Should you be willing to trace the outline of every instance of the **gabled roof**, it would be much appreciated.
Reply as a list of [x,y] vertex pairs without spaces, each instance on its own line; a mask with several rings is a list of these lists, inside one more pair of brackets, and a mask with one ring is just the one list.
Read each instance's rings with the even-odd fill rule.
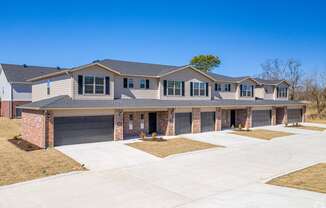
[[287,82],[289,81],[283,80],[269,80],[258,78],[253,78],[256,80],[260,83],[266,85],[278,85],[284,82],[289,85],[291,85]]
[[30,109],[43,110],[66,109],[106,109],[141,108],[164,108],[187,107],[207,107],[238,106],[268,106],[301,105],[306,104],[300,101],[282,100],[238,100],[232,99],[210,100],[171,100],[149,99],[126,99],[104,100],[79,100],[73,99],[67,95],[59,96],[38,101],[23,105],[17,108]]
[[57,72],[58,72],[58,69],[54,67],[46,67],[32,66],[24,65],[6,64],[1,64],[1,67],[6,76],[7,80],[11,83],[27,83],[29,79],[33,78],[34,77],[41,76],[52,73]]

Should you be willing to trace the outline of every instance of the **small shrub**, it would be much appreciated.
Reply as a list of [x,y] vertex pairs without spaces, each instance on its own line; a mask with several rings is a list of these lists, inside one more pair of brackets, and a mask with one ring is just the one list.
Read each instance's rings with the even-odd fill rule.
[[155,132],[153,133],[152,134],[152,140],[155,141],[157,140],[157,133]]
[[242,129],[242,125],[240,124],[239,123],[238,127],[241,132]]
[[139,135],[142,140],[145,140],[146,135],[142,130]]

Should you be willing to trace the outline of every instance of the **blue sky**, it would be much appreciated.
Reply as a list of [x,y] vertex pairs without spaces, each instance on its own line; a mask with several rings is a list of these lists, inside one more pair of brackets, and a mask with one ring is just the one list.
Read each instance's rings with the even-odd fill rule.
[[214,72],[230,75],[254,75],[260,72],[260,64],[270,58],[294,58],[300,60],[306,72],[326,70],[326,2],[313,0],[305,1],[249,1],[160,1],[59,1],[16,1],[0,1],[1,14],[0,21],[0,63],[11,63],[37,65],[69,67],[88,63],[94,60],[107,58],[165,64],[180,65],[187,64],[192,57],[199,54],[212,54],[220,56],[223,64]]

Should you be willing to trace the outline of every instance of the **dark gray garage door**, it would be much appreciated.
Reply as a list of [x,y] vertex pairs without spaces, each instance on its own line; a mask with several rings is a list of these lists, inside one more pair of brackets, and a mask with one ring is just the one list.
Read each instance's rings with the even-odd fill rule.
[[266,126],[271,125],[271,110],[256,110],[252,112],[252,125],[253,127]]
[[60,117],[54,118],[54,142],[55,146],[86,143],[95,142],[109,141],[113,139],[113,116],[89,116],[85,117]]
[[302,122],[302,109],[288,109],[288,123],[291,123]]
[[175,116],[175,132],[177,135],[180,134],[191,133],[192,117],[192,113],[176,113]]
[[215,129],[215,112],[202,112],[201,115],[201,132],[214,131]]

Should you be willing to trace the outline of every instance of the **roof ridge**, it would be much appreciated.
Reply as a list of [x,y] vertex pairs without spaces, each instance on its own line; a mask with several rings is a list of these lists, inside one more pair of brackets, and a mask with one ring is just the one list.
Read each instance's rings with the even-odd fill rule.
[[116,61],[125,62],[138,64],[142,64],[157,65],[164,66],[175,67],[179,67],[181,66],[171,65],[166,64],[152,63],[141,62],[133,61],[129,61],[117,59],[102,59],[104,60],[100,60],[99,63],[101,63],[103,61]]

